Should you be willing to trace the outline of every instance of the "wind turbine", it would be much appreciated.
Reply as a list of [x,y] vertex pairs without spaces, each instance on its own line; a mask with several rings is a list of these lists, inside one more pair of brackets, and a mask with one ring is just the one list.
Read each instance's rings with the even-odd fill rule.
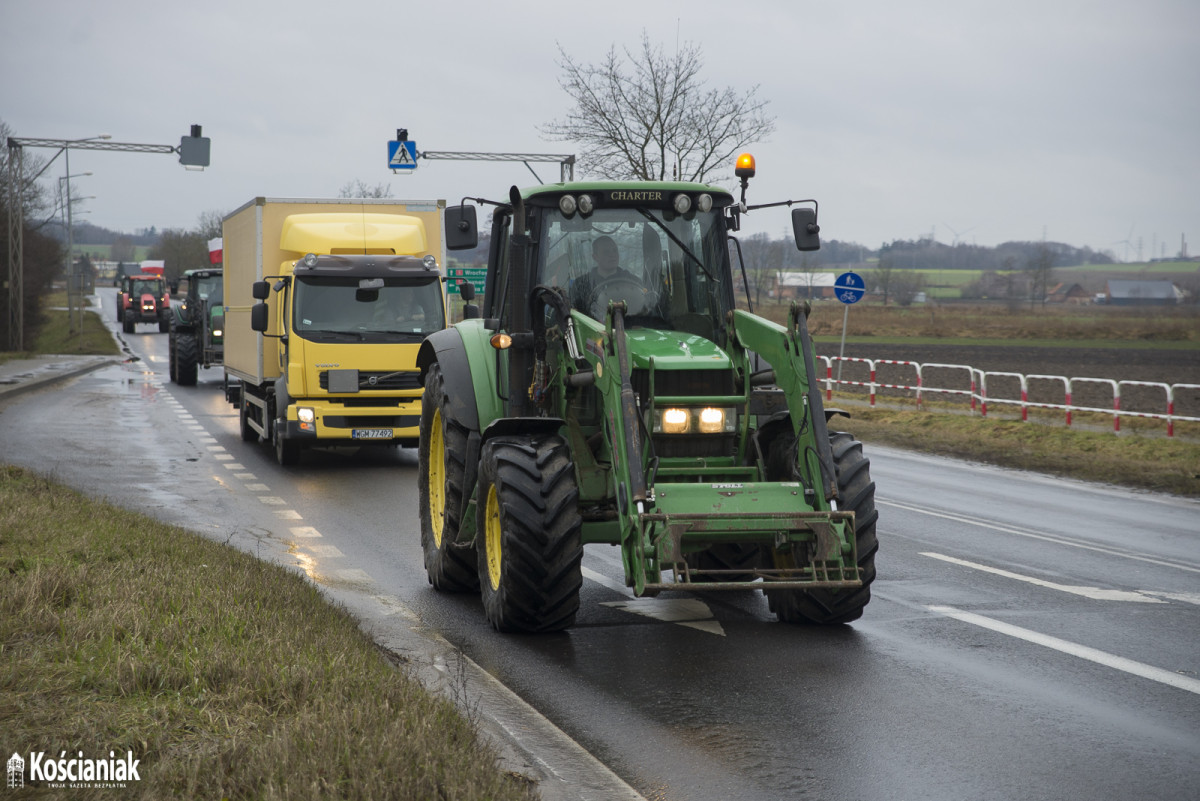
[[1131,226],[1126,238],[1122,240],[1117,241],[1109,244],[1125,244],[1125,256],[1123,261],[1127,263],[1129,260],[1129,253],[1131,245],[1131,239],[1136,223],[1130,225]]

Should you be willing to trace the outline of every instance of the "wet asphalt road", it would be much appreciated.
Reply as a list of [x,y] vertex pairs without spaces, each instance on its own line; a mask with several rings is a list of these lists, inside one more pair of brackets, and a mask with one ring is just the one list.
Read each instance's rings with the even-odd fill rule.
[[1200,781],[1200,503],[873,448],[867,449],[878,490],[880,552],[873,600],[861,622],[831,630],[776,624],[761,594],[665,595],[637,601],[623,587],[617,552],[608,546],[587,546],[581,615],[573,630],[549,637],[503,636],[490,631],[475,597],[437,594],[426,583],[417,535],[416,450],[310,452],[296,468],[280,468],[266,446],[240,442],[235,411],[222,399],[220,370],[201,371],[197,388],[179,388],[167,380],[166,337],[143,325],[123,339],[140,360],[99,370],[62,386],[9,400],[0,411],[0,458],[51,474],[68,484],[283,562],[344,593],[392,598],[502,681],[648,799],[1188,799]]

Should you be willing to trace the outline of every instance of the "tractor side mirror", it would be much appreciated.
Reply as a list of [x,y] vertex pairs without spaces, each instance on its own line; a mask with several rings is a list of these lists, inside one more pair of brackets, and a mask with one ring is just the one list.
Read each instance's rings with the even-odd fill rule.
[[444,215],[444,228],[446,240],[446,246],[448,250],[455,250],[474,249],[478,244],[478,230],[475,206],[460,205],[446,208]]
[[265,300],[269,297],[270,291],[270,284],[265,281],[258,281],[253,283],[252,288],[252,297],[256,300]]
[[794,208],[791,213],[796,246],[799,251],[815,251],[820,249],[820,243],[819,234],[820,228],[817,222],[816,210],[811,208]]
[[252,307],[251,312],[251,329],[258,332],[265,332],[268,330],[269,316],[268,307],[264,302],[259,302]]

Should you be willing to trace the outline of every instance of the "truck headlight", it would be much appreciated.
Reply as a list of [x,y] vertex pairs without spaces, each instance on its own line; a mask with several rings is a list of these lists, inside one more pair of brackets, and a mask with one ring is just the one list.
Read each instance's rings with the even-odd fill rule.
[[312,408],[304,407],[297,408],[297,418],[302,423],[310,423],[314,422],[315,418],[314,410]]

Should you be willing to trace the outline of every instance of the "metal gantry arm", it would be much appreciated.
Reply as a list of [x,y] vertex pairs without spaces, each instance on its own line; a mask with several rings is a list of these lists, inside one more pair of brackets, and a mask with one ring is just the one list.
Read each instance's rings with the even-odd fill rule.
[[467,152],[425,151],[418,154],[420,158],[435,160],[469,160],[492,161],[518,161],[523,162],[538,181],[543,184],[540,178],[530,165],[530,162],[556,162],[560,164],[560,182],[566,182],[574,180],[574,167],[576,159],[575,154],[546,154]]
[[[183,137],[179,146],[114,142],[103,140],[98,137],[70,140],[61,139],[8,137],[8,184],[9,194],[8,217],[8,262],[7,283],[8,289],[7,338],[6,347],[10,350],[23,350],[23,245],[24,211],[23,204],[25,184],[35,182],[60,155],[70,149],[144,153],[179,154],[181,162],[187,167],[192,164],[208,166],[208,140],[201,137],[201,127],[194,124],[191,128],[191,138]],[[37,174],[28,179],[24,179],[23,150],[27,147],[54,148],[59,150]],[[185,152],[185,143],[203,142],[200,153]],[[190,161],[195,157],[202,158],[201,162]]]

